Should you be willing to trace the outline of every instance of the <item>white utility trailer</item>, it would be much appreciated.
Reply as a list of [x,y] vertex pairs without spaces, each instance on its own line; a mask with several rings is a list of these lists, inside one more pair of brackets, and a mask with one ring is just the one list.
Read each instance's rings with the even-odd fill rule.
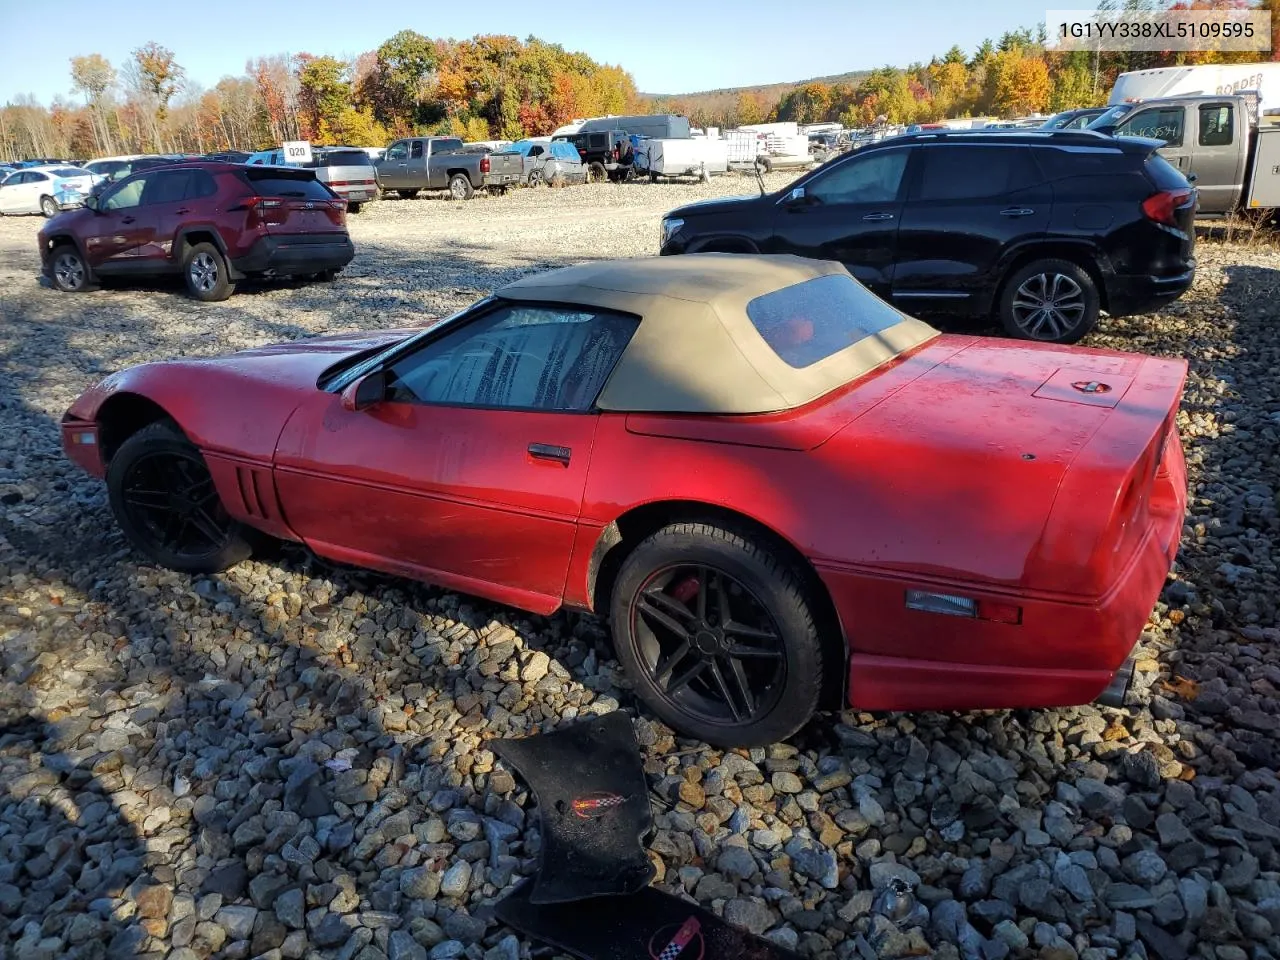
[[683,139],[648,139],[641,141],[637,149],[636,164],[638,173],[647,173],[652,182],[660,178],[695,177],[705,181],[714,175],[728,172],[729,152],[728,142],[718,138],[698,137]]

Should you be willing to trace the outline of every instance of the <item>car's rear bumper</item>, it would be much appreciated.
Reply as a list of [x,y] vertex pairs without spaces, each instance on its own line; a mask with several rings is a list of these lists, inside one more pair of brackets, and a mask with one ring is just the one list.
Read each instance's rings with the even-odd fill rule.
[[231,269],[237,279],[244,276],[263,273],[286,274],[312,273],[345,267],[354,258],[354,246],[347,234],[329,234],[272,235],[259,238],[246,255],[231,259]]
[[[1011,595],[960,584],[921,583],[818,567],[850,637],[848,702],[865,710],[951,710],[1029,708],[1075,705],[1092,702],[1104,693],[1128,659],[1159,596],[1178,548],[1186,506],[1186,466],[1176,434],[1166,452],[1151,503],[1151,524],[1131,560],[1105,595],[1089,602],[1046,596]],[[945,616],[905,610],[904,596],[907,589],[955,593],[1019,609],[1018,623]],[[858,630],[878,628],[893,635],[893,644],[878,643],[876,652],[859,652]],[[877,609],[885,616],[857,617],[860,609],[866,614]],[[903,657],[884,654],[894,648],[904,650]]]
[[520,184],[523,178],[523,172],[516,173],[491,173],[484,176],[484,187],[488,188],[498,186],[510,186]]
[[1152,312],[1178,299],[1192,286],[1195,276],[1194,261],[1187,269],[1169,276],[1140,275],[1118,275],[1108,278],[1106,285],[1107,311],[1111,316],[1119,317]]

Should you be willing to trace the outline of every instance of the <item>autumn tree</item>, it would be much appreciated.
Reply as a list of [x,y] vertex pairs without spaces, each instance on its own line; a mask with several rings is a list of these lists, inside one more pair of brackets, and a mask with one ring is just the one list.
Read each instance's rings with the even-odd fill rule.
[[423,116],[423,106],[428,102],[438,58],[435,42],[412,30],[402,30],[379,46],[375,52],[373,68],[365,78],[354,78],[362,100],[370,106],[376,119],[384,124],[406,123],[410,126],[429,121],[433,117]]
[[106,96],[116,81],[116,72],[108,60],[98,53],[70,58],[73,89],[84,94],[89,110],[89,121],[97,151],[106,154],[113,153],[114,149],[108,121],[104,109]]
[[152,41],[132,51],[135,79],[139,88],[145,95],[152,113],[151,124],[154,149],[162,149],[163,131],[167,120],[169,103],[181,84],[184,74],[183,68],[177,64],[174,53],[166,47]]

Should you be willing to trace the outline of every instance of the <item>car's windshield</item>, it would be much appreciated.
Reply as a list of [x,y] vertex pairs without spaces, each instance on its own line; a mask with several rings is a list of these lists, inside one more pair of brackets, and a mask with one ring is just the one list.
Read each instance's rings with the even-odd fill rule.
[[1093,129],[1101,127],[1115,125],[1133,109],[1134,104],[1117,104],[1096,118],[1089,124],[1087,129]]
[[456,312],[427,325],[422,331],[378,350],[372,354],[357,354],[326,369],[316,383],[319,389],[338,392],[363,375],[379,368],[401,354],[424,337],[440,330],[446,325],[455,323],[460,318],[488,305],[495,298],[487,297]]

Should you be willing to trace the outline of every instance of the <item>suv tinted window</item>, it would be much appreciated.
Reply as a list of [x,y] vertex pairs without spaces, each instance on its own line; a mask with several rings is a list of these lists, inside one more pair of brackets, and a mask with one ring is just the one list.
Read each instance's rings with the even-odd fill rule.
[[246,170],[245,175],[259,196],[268,197],[284,197],[317,200],[329,200],[335,196],[326,186],[311,176],[305,177],[294,177],[282,176],[279,170]]
[[1207,104],[1199,106],[1199,123],[1198,144],[1204,146],[1230,145],[1233,138],[1233,110],[1231,104]]
[[188,186],[185,199],[194,199],[213,195],[218,191],[212,176],[205,170],[193,170],[188,172]]
[[455,138],[446,138],[435,141],[432,148],[432,152],[436,154],[462,151],[463,140]]
[[908,155],[907,149],[876,151],[842,163],[804,186],[806,196],[827,204],[856,203],[878,203],[894,200],[898,195]]
[[951,144],[921,147],[922,172],[914,197],[923,201],[954,200],[998,197],[1028,186],[1040,179],[1032,166],[1028,150],[1023,146]]
[[354,150],[336,150],[318,154],[313,165],[317,167],[352,166],[367,166],[372,164],[368,156],[364,151]]
[[423,145],[422,141],[414,141],[410,146],[411,153],[410,154],[411,159],[421,159],[423,155]]
[[1125,165],[1122,151],[1116,148],[1078,148],[1045,146],[1036,146],[1031,152],[1045,178],[1051,181],[1075,177],[1109,175],[1119,172]]
[[1136,111],[1117,127],[1115,135],[1148,137],[1165,141],[1170,146],[1181,146],[1183,139],[1183,127],[1184,107],[1166,107]]
[[514,305],[500,308],[427,345],[390,366],[389,397],[396,401],[504,408],[573,411],[588,411],[638,325],[636,318],[610,312],[541,306]]
[[189,176],[187,171],[162,171],[146,178],[147,185],[142,198],[142,202],[147,205],[173,203],[182,201],[187,194]]
[[834,274],[809,280],[757,297],[748,303],[746,312],[753,325],[773,351],[790,366],[797,369],[805,368],[901,322],[902,316],[847,275]]

